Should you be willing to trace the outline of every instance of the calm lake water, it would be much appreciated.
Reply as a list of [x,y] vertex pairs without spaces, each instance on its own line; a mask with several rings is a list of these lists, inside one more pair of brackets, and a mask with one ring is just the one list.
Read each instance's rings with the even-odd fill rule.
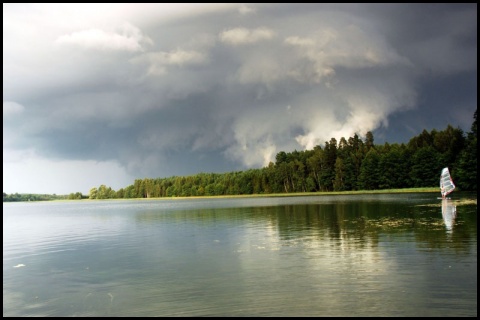
[[90,201],[11,203],[3,203],[3,316],[472,316],[477,317],[477,195],[457,192],[451,201],[444,203],[431,193],[208,199],[147,200],[141,201]]

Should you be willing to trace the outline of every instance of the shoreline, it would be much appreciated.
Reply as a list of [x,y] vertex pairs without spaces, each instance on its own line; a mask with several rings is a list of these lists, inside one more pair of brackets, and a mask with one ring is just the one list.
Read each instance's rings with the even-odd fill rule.
[[76,202],[80,201],[84,202],[97,201],[138,201],[161,200],[180,200],[193,199],[191,200],[200,199],[226,199],[249,198],[283,197],[321,196],[340,195],[351,195],[374,194],[389,194],[412,193],[438,193],[440,198],[440,192],[438,187],[424,187],[422,188],[387,189],[377,190],[367,190],[345,191],[312,192],[284,193],[255,194],[233,195],[198,196],[182,196],[147,198],[119,198],[97,199],[61,199],[43,200],[21,201],[5,201],[2,203],[35,202]]
[[51,200],[54,201],[94,201],[117,200],[119,201],[124,200],[136,200],[140,201],[157,200],[172,200],[179,199],[177,200],[192,199],[217,199],[240,198],[250,198],[273,197],[290,197],[313,196],[343,195],[366,194],[385,194],[408,193],[439,193],[439,188],[433,187],[427,188],[414,188],[396,189],[374,190],[341,191],[315,192],[284,193],[253,194],[237,195],[226,195],[204,196],[183,196],[140,198],[120,198],[98,199],[80,199],[82,200],[75,199],[71,200],[67,199],[63,200]]

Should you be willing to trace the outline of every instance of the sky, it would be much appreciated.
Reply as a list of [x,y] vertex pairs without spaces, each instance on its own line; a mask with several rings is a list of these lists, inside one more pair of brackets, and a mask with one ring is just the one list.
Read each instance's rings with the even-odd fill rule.
[[374,134],[374,143],[406,143],[424,130],[443,130],[449,125],[469,132],[477,105],[477,4],[201,4],[4,4],[3,9],[3,192],[8,193],[68,194],[78,192],[88,195],[90,189],[104,184],[115,190],[132,185],[135,179],[193,175],[202,172],[229,172],[265,167],[281,151],[308,150],[331,139],[350,138],[356,133],[363,139],[369,130]]

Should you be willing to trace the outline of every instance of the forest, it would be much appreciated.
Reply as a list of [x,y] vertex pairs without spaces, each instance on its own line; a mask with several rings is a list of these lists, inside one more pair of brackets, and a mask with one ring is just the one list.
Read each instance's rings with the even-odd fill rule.
[[[17,193],[11,194],[6,194],[4,191],[3,196],[3,202],[11,202],[32,201],[39,201],[58,200],[62,200],[69,199],[67,195],[45,194],[21,194]],[[82,195],[80,195],[80,198],[82,198]]]
[[[408,143],[375,144],[372,132],[367,132],[363,141],[357,134],[347,139],[343,137],[338,141],[333,137],[322,146],[318,145],[311,150],[287,152],[282,151],[276,154],[275,163],[271,162],[266,167],[241,171],[221,173],[200,173],[188,176],[174,176],[162,178],[152,178],[136,179],[133,184],[115,191],[110,187],[103,184],[90,190],[89,195],[85,196],[78,192],[65,196],[69,199],[104,199],[176,197],[261,194],[369,190],[433,187],[437,187],[442,167],[449,167],[458,190],[477,191],[477,113],[475,109],[470,132],[465,133],[459,128],[453,128],[450,124],[444,131],[426,130],[410,139]],[[8,201],[9,195],[4,194],[4,201]]]

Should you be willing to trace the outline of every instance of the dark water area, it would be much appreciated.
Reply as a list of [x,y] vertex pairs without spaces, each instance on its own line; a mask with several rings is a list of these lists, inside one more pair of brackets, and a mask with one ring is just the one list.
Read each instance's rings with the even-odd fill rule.
[[3,316],[472,316],[477,317],[477,194],[457,192],[449,201],[440,200],[431,193],[311,196],[250,198],[185,199],[129,201],[125,200],[3,203]]

